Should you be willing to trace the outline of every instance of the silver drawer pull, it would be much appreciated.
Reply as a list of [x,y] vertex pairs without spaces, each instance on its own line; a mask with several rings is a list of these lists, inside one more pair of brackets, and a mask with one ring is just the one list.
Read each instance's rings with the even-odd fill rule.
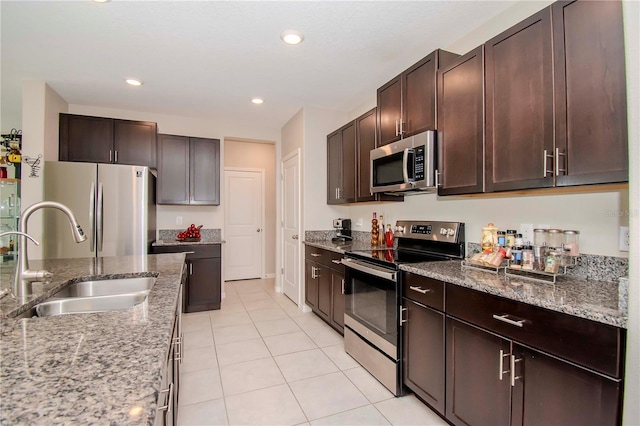
[[332,263],[341,265],[342,264],[341,260],[338,260],[332,259]]
[[160,394],[169,392],[168,393],[168,397],[166,405],[161,406],[156,409],[160,411],[165,411],[169,414],[171,412],[171,408],[173,404],[173,391],[174,385],[175,384],[171,383],[168,389],[162,390],[161,389]]
[[431,289],[424,289],[418,286],[409,286],[410,289],[420,293],[425,294],[431,291]]
[[495,315],[495,314],[492,316],[494,320],[495,319],[506,323],[512,325],[519,327],[523,327],[524,323],[527,320],[513,320],[509,318],[508,319],[509,314],[499,315]]
[[317,253],[311,253],[311,256],[314,257],[321,257],[321,254]]

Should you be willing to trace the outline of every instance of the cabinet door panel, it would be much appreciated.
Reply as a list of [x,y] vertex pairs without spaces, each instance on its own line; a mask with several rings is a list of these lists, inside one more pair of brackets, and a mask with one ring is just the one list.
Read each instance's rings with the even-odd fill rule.
[[410,68],[402,74],[403,121],[403,137],[407,137],[426,130],[434,130],[436,126],[435,100],[436,94],[436,87],[437,51],[431,54]]
[[514,425],[594,425],[592,426],[620,424],[620,411],[618,403],[621,390],[621,383],[538,352],[514,345],[514,353],[519,361],[515,375],[523,377],[515,381],[516,385],[513,389],[513,412],[512,416]]
[[356,140],[356,131],[355,122],[351,122],[342,129],[342,183],[339,195],[341,203],[346,203],[355,202],[356,198]]
[[112,161],[113,151],[114,119],[106,118],[67,114],[60,114],[59,161],[93,162],[108,163]]
[[344,329],[345,296],[342,291],[344,283],[344,272],[342,272],[331,270],[332,292],[331,315],[330,317],[332,326],[340,330]]
[[[553,154],[553,94],[550,8],[548,8],[523,21],[485,44],[486,60],[486,191],[496,191],[553,186],[553,173],[544,173],[545,159],[544,153]],[[550,169],[552,165],[550,159],[546,165]]]
[[557,175],[557,186],[628,181],[628,154],[624,38],[623,33],[622,2],[615,1],[605,2],[576,1],[572,2],[557,2],[553,4],[555,77],[556,91],[556,145],[561,153],[567,156],[560,156],[560,168],[566,167],[566,172]]
[[452,65],[438,71],[439,86],[438,105],[438,137],[440,184],[438,191],[439,195],[450,195],[483,192],[484,166],[484,76],[483,46],[481,46],[463,56]]
[[305,303],[315,310],[317,306],[318,302],[318,280],[315,276],[314,270],[318,269],[317,264],[305,260]]
[[189,204],[189,138],[184,136],[162,135],[158,135],[158,184],[157,199],[158,204]]
[[356,121],[357,150],[358,166],[358,174],[356,200],[357,202],[374,201],[376,197],[370,193],[370,151],[376,148],[376,110],[375,108],[360,116]]
[[340,204],[337,191],[342,185],[343,176],[342,175],[343,170],[342,165],[342,132],[339,130],[327,136],[327,160],[328,164],[327,175],[327,204]]
[[114,148],[117,153],[117,162],[114,154],[114,162],[121,164],[147,166],[152,168],[156,168],[156,143],[157,127],[156,123],[125,120],[114,120]]
[[318,295],[317,312],[325,321],[329,321],[331,313],[332,284],[332,272],[329,268],[321,266],[317,272],[318,278]]
[[220,259],[194,259],[188,261],[189,275],[186,308],[186,312],[192,312],[215,309],[220,309],[221,291],[221,263]]
[[377,95],[378,121],[379,126],[378,131],[378,146],[382,146],[399,140],[400,136],[396,135],[397,127],[401,119],[401,85],[400,76],[398,76],[379,89]]
[[446,393],[447,397],[446,410],[446,418],[456,425],[508,425],[510,420],[511,402],[511,389],[508,374],[504,374],[503,381],[499,377],[500,350],[509,355],[510,347],[509,342],[497,336],[447,317],[446,322],[446,342],[447,348],[446,357]]
[[220,144],[218,139],[190,138],[190,204],[205,205],[220,205],[219,189],[220,181]]
[[404,358],[403,373],[404,384],[416,393],[422,399],[442,414],[445,415],[445,375],[444,314],[418,304],[405,298],[402,303],[407,309],[406,316],[407,322],[403,324],[403,350]]

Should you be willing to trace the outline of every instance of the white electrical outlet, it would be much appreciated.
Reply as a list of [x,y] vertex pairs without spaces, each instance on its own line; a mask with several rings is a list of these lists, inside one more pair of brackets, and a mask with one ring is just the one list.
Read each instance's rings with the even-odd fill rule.
[[176,225],[182,225],[183,223],[183,217],[181,216],[176,216]]
[[356,222],[355,226],[361,228],[363,227],[363,218],[358,218]]
[[622,227],[619,227],[619,250],[622,251],[628,252],[629,250],[629,227],[624,226],[620,226]]
[[530,243],[533,244],[533,228],[534,230],[533,224],[520,224],[520,232],[522,235],[524,244]]

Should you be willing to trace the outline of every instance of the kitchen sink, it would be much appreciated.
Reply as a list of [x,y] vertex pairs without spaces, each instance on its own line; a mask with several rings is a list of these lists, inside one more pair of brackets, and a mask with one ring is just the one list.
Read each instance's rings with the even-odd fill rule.
[[53,295],[54,298],[65,298],[88,297],[114,295],[126,293],[132,293],[144,291],[149,291],[155,283],[156,277],[137,277],[133,278],[127,278],[85,281],[77,282],[69,285]]
[[114,294],[102,296],[54,298],[39,304],[35,306],[36,313],[39,317],[43,317],[66,314],[79,313],[87,313],[125,309],[130,308],[144,302],[148,296],[148,291],[119,294]]

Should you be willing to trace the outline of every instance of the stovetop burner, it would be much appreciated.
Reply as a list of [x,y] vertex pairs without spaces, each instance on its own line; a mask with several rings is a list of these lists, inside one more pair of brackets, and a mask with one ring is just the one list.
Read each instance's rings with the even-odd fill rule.
[[377,263],[387,267],[397,268],[397,265],[424,262],[463,259],[465,254],[464,223],[454,222],[424,221],[397,221],[394,235],[397,240],[397,248],[373,247],[368,250],[355,250],[347,252],[347,256]]

